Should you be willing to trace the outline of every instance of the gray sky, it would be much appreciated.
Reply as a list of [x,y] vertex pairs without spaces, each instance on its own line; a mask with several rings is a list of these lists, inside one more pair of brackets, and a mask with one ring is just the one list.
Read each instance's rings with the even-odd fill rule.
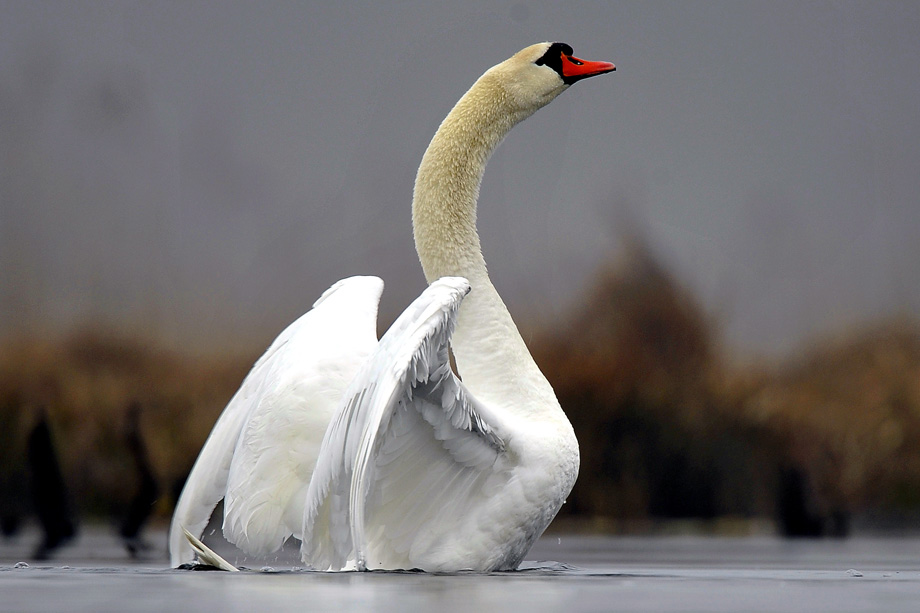
[[107,323],[196,349],[266,343],[334,281],[350,274],[378,274],[387,282],[382,312],[391,317],[424,287],[411,242],[409,206],[415,169],[431,135],[452,104],[484,70],[534,41],[568,41],[580,57],[616,62],[617,73],[580,83],[512,132],[488,168],[480,202],[480,230],[494,280],[520,322],[549,322],[567,312],[603,259],[614,253],[624,226],[632,226],[719,319],[729,345],[745,351],[782,351],[810,336],[881,316],[920,310],[920,2],[392,2],[61,2],[0,0],[0,333]]

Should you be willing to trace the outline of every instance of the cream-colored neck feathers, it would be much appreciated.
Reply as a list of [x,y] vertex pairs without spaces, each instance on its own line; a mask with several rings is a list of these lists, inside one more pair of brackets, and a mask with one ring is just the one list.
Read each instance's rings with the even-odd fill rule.
[[487,71],[459,101],[441,124],[424,155],[417,174],[413,203],[413,224],[416,247],[428,282],[443,276],[464,276],[471,282],[472,290],[462,304],[452,344],[459,372],[465,383],[480,401],[498,403],[511,412],[529,416],[539,413],[560,412],[554,393],[531,357],[507,309],[489,279],[476,227],[476,210],[481,180],[487,163],[495,149],[511,129],[567,88],[552,70],[532,64],[546,46],[534,45]]

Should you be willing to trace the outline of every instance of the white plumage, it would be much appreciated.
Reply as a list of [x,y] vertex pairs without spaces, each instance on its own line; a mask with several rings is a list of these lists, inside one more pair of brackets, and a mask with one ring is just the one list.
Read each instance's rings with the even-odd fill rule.
[[287,537],[302,533],[303,503],[324,434],[347,386],[376,345],[376,309],[384,284],[377,277],[353,277],[334,284],[307,312],[284,330],[257,362],[220,417],[199,454],[175,510],[168,540],[173,566],[192,560],[194,553],[180,528],[200,536],[217,502],[225,498],[224,536],[249,554],[263,555],[278,549]]
[[[383,282],[373,277],[355,277],[338,282],[303,316],[283,331],[253,368],[215,425],[190,475],[173,517],[169,540],[172,565],[192,560],[195,550],[182,529],[199,536],[216,504],[225,498],[224,535],[249,554],[264,555],[278,549],[290,535],[301,539],[303,562],[316,569],[366,568],[482,571],[516,568],[563,503],[578,474],[578,446],[570,425],[488,277],[476,230],[476,208],[480,181],[488,159],[508,131],[579,79],[615,70],[611,63],[578,61],[566,44],[542,43],[527,48],[486,72],[456,105],[435,134],[419,168],[413,202],[413,224],[418,254],[430,286],[407,308],[378,343],[373,332]],[[450,370],[449,349],[453,350],[463,382]]]

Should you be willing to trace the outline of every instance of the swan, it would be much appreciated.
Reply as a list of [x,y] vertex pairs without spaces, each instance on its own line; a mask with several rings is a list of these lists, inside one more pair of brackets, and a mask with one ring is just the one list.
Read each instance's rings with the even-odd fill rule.
[[[436,132],[419,165],[413,196],[412,217],[416,249],[429,286],[398,318],[378,342],[375,334],[377,309],[384,282],[375,277],[352,277],[335,283],[309,310],[281,333],[254,366],[217,421],[188,477],[172,518],[168,543],[173,567],[210,552],[198,540],[217,502],[224,500],[223,533],[228,540],[250,555],[268,555],[292,536],[300,539],[303,563],[316,570],[417,569],[428,571],[486,571],[515,569],[556,514],[574,484],[580,466],[577,439],[550,386],[536,364],[488,275],[476,227],[476,211],[480,182],[490,156],[508,132],[577,81],[616,70],[614,64],[577,59],[567,43],[532,44],[484,73],[453,107]],[[450,369],[450,351],[462,380]]]

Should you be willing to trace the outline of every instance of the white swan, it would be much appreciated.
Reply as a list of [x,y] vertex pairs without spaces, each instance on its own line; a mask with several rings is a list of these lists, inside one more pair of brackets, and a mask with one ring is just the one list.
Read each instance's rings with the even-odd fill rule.
[[[416,248],[430,286],[402,314],[378,343],[373,332],[383,282],[373,276],[344,279],[325,292],[312,309],[288,327],[260,358],[218,420],[191,473],[176,508],[169,537],[172,565],[192,560],[195,552],[183,529],[200,536],[218,500],[225,499],[224,535],[248,554],[264,555],[279,548],[290,535],[302,539],[302,561],[315,569],[365,568],[484,571],[515,568],[560,508],[575,481],[580,461],[575,435],[550,386],[534,362],[487,273],[476,228],[476,206],[482,174],[489,158],[507,132],[578,80],[616,70],[612,63],[580,61],[564,43],[540,43],[526,48],[487,71],[459,101],[437,131],[419,166],[412,203]],[[462,382],[450,371],[448,345],[453,350]]]

